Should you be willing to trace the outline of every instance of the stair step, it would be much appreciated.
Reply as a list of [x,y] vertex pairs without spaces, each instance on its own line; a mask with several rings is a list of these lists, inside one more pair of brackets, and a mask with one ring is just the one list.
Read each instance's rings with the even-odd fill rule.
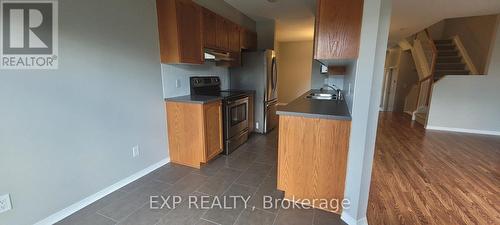
[[427,113],[416,113],[415,118],[416,121],[421,124],[425,126],[426,121],[427,117]]
[[439,45],[436,45],[437,50],[440,51],[452,50],[456,50],[455,46],[450,44],[444,44]]
[[437,63],[461,63],[461,59],[462,60],[460,56],[438,56],[437,61]]
[[451,44],[454,42],[450,39],[446,39],[444,40],[434,40],[434,43],[437,44]]
[[435,76],[438,75],[468,75],[469,73],[469,71],[467,70],[445,70],[439,69],[441,70],[436,70],[435,72]]
[[441,56],[458,56],[458,52],[455,50],[445,50],[443,51],[438,51],[438,57]]
[[465,65],[462,63],[437,63],[436,66],[436,70],[463,70],[465,69]]

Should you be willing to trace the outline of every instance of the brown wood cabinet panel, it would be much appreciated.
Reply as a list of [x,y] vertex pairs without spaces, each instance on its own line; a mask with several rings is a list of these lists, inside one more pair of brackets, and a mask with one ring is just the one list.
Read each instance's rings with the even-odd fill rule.
[[240,41],[241,49],[252,50],[256,50],[257,48],[257,33],[249,30],[245,28],[240,28]]
[[171,64],[183,63],[196,64],[203,64],[202,33],[202,27],[201,23],[202,19],[201,8],[190,0],[157,0],[157,7],[160,48],[161,62]]
[[223,151],[223,147],[222,126],[222,112],[221,101],[204,105],[204,112],[205,130],[204,132],[206,136],[206,156],[205,163],[211,159],[219,154]]
[[[314,199],[337,199],[342,202],[344,192],[344,188],[346,173],[346,168],[350,129],[350,121],[333,120],[292,116],[279,116],[278,170],[278,189],[283,190],[287,199],[308,199],[312,201]],[[322,209],[340,213],[341,209],[336,210],[330,207]],[[321,205],[317,202],[316,208],[321,208]]]
[[347,67],[345,66],[329,66],[328,69],[328,74],[333,75],[345,75],[347,71]]
[[207,48],[216,48],[217,46],[216,33],[216,22],[217,14],[214,13],[207,9],[203,8],[203,27],[204,47]]
[[318,0],[317,5],[317,11],[315,27],[315,34],[314,38],[315,42],[314,54],[314,58],[319,60],[326,59],[354,59],[358,57],[362,15],[363,9],[363,0]]
[[229,22],[221,16],[217,16],[216,21],[216,38],[217,48],[223,50],[229,50]]
[[229,24],[229,50],[232,52],[239,52],[241,51],[240,40],[240,28],[238,25],[231,22]]
[[169,154],[172,162],[196,168],[200,168],[200,162],[202,162],[204,157],[203,150],[205,147],[203,133],[204,135],[203,118],[203,109],[201,104],[191,104],[175,102],[166,102],[169,149]]
[[196,64],[203,64],[204,60],[203,56],[201,24],[201,7],[197,5],[190,1],[178,0],[177,3],[178,12],[177,15],[179,23],[178,24],[178,31],[181,38],[179,43],[180,45],[180,56],[183,62],[186,62]]
[[222,114],[221,101],[205,104],[200,104],[181,102],[166,102],[168,135],[169,145],[169,154],[172,162],[196,168],[200,168],[201,164],[207,162],[218,154],[223,151],[222,128]]

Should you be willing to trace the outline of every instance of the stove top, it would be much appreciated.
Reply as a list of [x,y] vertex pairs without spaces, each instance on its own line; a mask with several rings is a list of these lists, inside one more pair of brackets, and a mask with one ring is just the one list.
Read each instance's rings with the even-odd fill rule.
[[191,77],[190,82],[191,94],[200,95],[216,96],[220,97],[224,100],[245,97],[247,92],[236,90],[221,90],[221,81],[219,77],[213,76],[207,77]]
[[219,92],[219,96],[223,98],[230,98],[242,96],[246,95],[246,93],[242,91],[228,90],[224,90]]

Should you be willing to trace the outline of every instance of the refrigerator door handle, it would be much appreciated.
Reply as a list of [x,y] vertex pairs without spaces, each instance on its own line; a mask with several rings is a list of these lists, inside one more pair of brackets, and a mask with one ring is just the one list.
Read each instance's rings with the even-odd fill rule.
[[277,78],[276,59],[274,56],[272,60],[271,72],[272,80],[271,78],[272,86],[272,90],[275,91],[276,89]]

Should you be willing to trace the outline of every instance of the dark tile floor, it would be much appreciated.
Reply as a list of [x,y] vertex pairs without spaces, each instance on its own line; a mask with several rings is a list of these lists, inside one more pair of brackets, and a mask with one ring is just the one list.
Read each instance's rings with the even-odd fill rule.
[[[284,194],[276,189],[277,136],[275,131],[267,135],[253,135],[250,140],[229,156],[221,156],[209,163],[200,170],[190,168],[170,163],[90,205],[59,222],[58,225],[111,225],[115,224],[124,225],[229,225],[324,225],[330,224],[335,225],[344,224],[336,214],[314,209],[286,209],[282,207],[266,209],[263,204],[263,196],[270,196],[276,199],[282,198]],[[161,198],[157,204],[151,204],[150,196],[180,196],[183,200],[174,208],[170,207],[157,208],[164,202]],[[216,198],[222,202],[225,196],[228,200],[226,206],[231,209],[216,207],[206,209],[198,207],[191,207],[187,199],[194,198],[200,207],[204,198],[210,207]],[[229,196],[241,196],[249,200],[246,209],[243,199],[233,200]],[[166,203],[173,205],[173,200],[169,199]]]

